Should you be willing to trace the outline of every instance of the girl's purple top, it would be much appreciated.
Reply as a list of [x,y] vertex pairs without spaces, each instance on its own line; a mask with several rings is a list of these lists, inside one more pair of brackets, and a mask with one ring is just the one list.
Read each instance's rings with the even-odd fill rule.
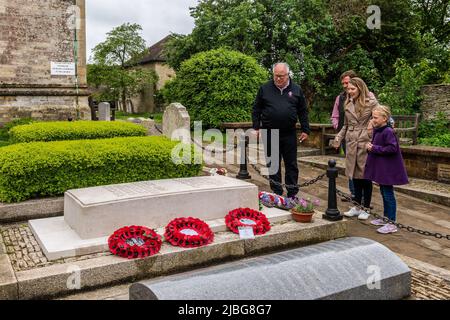
[[372,141],[373,146],[372,151],[368,152],[365,170],[364,178],[375,182],[381,185],[404,185],[409,183],[403,159],[398,141],[393,129],[387,126],[374,129]]

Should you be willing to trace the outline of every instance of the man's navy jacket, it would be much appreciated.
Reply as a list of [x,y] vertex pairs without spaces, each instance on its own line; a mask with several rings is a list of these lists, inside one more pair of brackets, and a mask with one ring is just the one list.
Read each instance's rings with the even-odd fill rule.
[[298,118],[300,121],[301,127],[301,131],[310,135],[310,130],[308,116],[308,112],[304,95],[300,87],[291,80],[289,86],[282,91],[276,86],[273,80],[261,86],[259,90],[254,104],[252,116],[253,124],[253,129],[257,130],[261,128],[264,129],[280,129],[280,131],[289,131],[295,129]]

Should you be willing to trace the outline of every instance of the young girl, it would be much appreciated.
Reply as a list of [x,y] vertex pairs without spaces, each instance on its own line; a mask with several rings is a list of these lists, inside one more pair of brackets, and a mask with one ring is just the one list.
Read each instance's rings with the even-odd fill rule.
[[[373,109],[372,116],[372,124],[374,128],[372,142],[367,144],[368,156],[364,175],[365,179],[371,180],[379,184],[384,206],[384,216],[396,222],[396,201],[394,193],[394,185],[401,185],[408,184],[408,179],[402,156],[397,138],[393,129],[387,125],[391,115],[389,108],[385,106],[377,106]],[[383,226],[376,231],[385,234],[392,233],[398,231],[395,225],[391,224],[387,224],[380,219],[371,221],[372,225]]]

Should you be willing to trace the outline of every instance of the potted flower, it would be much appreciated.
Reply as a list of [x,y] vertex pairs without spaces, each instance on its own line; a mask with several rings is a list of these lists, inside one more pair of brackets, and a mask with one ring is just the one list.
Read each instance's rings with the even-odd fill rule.
[[303,198],[299,200],[299,201],[291,210],[292,216],[295,221],[300,222],[311,222],[313,216],[315,212],[315,207],[317,207],[320,203],[319,199],[313,200],[309,199],[311,198],[305,199]]

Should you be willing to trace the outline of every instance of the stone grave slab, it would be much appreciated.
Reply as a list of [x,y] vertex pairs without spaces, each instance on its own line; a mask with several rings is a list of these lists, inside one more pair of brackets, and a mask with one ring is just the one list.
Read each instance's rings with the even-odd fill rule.
[[[64,217],[34,220],[28,222],[32,231],[47,257],[51,260],[100,252],[107,249],[106,242],[108,237],[116,230],[124,226],[141,225],[155,229],[166,226],[174,218],[191,216],[207,221],[212,221],[217,225],[223,225],[222,221],[228,212],[239,207],[247,207],[258,210],[258,189],[256,185],[232,178],[221,176],[206,176],[202,177],[158,180],[89,188],[68,191],[65,195],[64,212]],[[284,218],[283,213],[272,211],[274,219],[278,221]]]
[[258,209],[258,188],[254,184],[223,176],[207,176],[201,177],[149,181],[72,190],[65,193],[64,218],[67,224],[83,239],[96,238],[109,235],[115,230],[126,225],[142,225],[152,228],[163,226],[175,218],[190,216],[205,220],[212,220],[222,218],[231,210],[240,207],[246,207]]
[[393,300],[402,299],[411,295],[411,271],[405,263],[389,249],[379,243],[363,238],[344,238],[315,245],[225,264],[204,269],[156,279],[146,282],[136,283],[130,287],[130,300],[317,300],[321,299],[364,300],[374,299],[385,300]]

